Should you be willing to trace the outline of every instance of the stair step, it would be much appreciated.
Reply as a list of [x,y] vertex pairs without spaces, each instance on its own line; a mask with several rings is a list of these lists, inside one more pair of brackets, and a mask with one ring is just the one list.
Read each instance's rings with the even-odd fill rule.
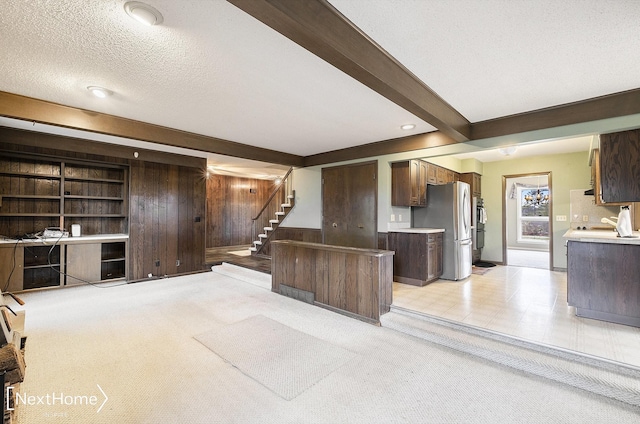
[[283,212],[275,212],[276,217],[277,216],[282,216],[286,214]]
[[268,222],[271,224],[278,224],[280,221],[277,219],[273,219]]
[[287,198],[289,199],[293,199],[296,197],[293,195],[288,195]]
[[259,234],[258,237],[261,238],[268,238],[268,235],[266,234]]
[[291,206],[291,204],[289,203],[285,203],[287,204],[281,204],[281,207],[286,208],[292,207]]
[[253,252],[257,252],[257,248],[255,247],[251,247],[250,246],[249,251]]
[[254,241],[254,243],[253,241],[254,245],[261,245],[263,244],[262,241]]
[[264,227],[265,232],[268,231],[273,231],[273,227]]

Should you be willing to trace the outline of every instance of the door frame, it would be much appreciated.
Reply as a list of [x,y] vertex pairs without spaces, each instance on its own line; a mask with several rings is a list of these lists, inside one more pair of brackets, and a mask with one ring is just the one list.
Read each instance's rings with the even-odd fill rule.
[[322,243],[325,244],[325,231],[324,214],[325,210],[324,187],[324,175],[325,169],[333,169],[355,167],[355,166],[374,165],[375,173],[374,178],[375,182],[374,203],[374,222],[373,224],[375,229],[374,244],[371,248],[375,249],[378,248],[378,205],[379,177],[378,160],[369,160],[371,161],[358,162],[342,165],[326,167],[321,168],[321,231]]
[[552,171],[544,171],[542,172],[533,172],[520,174],[504,175],[502,177],[502,259],[503,265],[508,265],[507,260],[507,206],[506,202],[507,184],[508,179],[525,177],[546,176],[549,190],[549,270],[553,272],[553,261],[554,251],[553,246],[554,242],[553,229],[553,199],[552,176]]

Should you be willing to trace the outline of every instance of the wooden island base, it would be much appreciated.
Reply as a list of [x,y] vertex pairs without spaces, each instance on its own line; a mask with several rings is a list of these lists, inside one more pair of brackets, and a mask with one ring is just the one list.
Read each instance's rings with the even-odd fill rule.
[[380,316],[389,311],[392,300],[393,268],[393,258],[394,252],[383,250],[353,248],[287,240],[271,241],[272,257],[272,291],[314,304],[374,324],[379,324]]

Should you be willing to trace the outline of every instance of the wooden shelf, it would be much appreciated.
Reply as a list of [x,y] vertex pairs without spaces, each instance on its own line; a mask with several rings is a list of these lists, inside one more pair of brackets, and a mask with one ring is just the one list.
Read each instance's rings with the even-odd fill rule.
[[26,199],[39,199],[56,200],[60,199],[60,196],[50,195],[26,195],[6,194],[0,194],[0,198],[5,198]]
[[[61,215],[65,217],[86,218],[126,218],[127,216],[128,215],[120,214],[63,214]],[[55,215],[53,216],[57,216],[59,215]]]
[[0,158],[0,194],[0,200],[4,199],[0,215],[4,222],[0,222],[0,234],[10,234],[33,233],[41,230],[45,226],[59,226],[66,227],[71,223],[64,220],[83,219],[83,234],[114,233],[125,233],[127,229],[128,207],[128,169],[126,165],[106,164],[79,161],[49,160],[34,156],[16,154]]
[[5,217],[58,217],[61,215],[58,213],[0,213],[0,216]]
[[78,199],[97,200],[118,201],[123,201],[125,200],[121,197],[115,197],[97,196],[93,196],[73,195],[65,195],[64,198],[67,199]]
[[0,175],[6,175],[20,177],[38,178],[47,179],[53,179],[58,180],[62,178],[62,176],[60,175],[51,175],[34,173],[26,172],[18,172],[0,171]]
[[63,178],[67,181],[81,181],[92,182],[107,183],[120,184],[124,184],[124,180],[114,179],[97,178],[89,177],[72,177],[66,176]]
[[102,259],[101,262],[104,263],[112,262],[125,261],[125,258],[123,257],[119,257],[121,258]]

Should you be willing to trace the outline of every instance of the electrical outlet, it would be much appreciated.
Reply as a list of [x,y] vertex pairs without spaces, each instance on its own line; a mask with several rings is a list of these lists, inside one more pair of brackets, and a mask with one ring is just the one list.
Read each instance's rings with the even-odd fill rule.
[[589,220],[589,216],[587,215],[583,215],[582,219],[584,223],[585,222],[588,222]]
[[390,219],[391,222],[395,222],[395,214],[391,214]]
[[398,220],[401,221],[402,221],[402,216],[400,213],[398,216]]
[[567,219],[566,215],[556,215],[556,221],[566,221]]

